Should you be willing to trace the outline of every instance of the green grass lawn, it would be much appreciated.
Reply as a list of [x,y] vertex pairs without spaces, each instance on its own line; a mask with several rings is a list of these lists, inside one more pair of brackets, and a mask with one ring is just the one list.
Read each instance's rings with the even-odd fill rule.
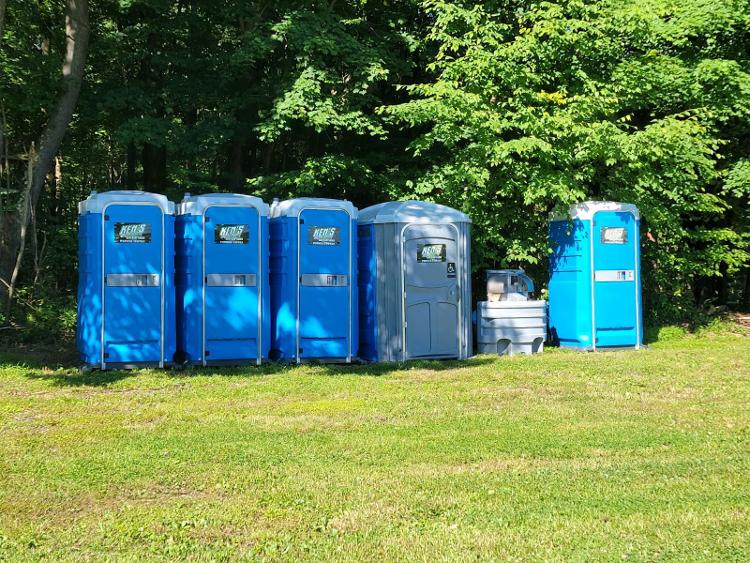
[[552,350],[535,357],[496,358],[484,356],[465,362],[346,367],[310,366],[174,371],[97,372],[81,375],[74,369],[55,368],[57,358],[41,356],[24,366],[24,351],[0,353],[0,559],[237,559],[602,560],[750,560],[750,337],[725,332],[662,339],[646,350],[589,354]]

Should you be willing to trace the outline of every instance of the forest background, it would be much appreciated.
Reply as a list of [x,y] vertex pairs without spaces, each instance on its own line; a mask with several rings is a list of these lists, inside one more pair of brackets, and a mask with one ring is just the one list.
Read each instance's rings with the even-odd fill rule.
[[750,4],[744,0],[467,1],[405,0],[251,1],[229,0],[0,0],[0,318],[1,338],[41,341],[69,341],[75,329],[77,205],[91,190],[140,189],[166,194],[176,202],[186,193],[229,191],[272,197],[317,196],[349,199],[360,208],[385,200],[413,198],[436,201],[461,209],[473,218],[473,262],[476,297],[481,297],[484,268],[524,266],[542,287],[547,277],[546,225],[551,211],[589,198],[633,202],[641,209],[645,313],[648,324],[694,323],[719,312],[750,307]]

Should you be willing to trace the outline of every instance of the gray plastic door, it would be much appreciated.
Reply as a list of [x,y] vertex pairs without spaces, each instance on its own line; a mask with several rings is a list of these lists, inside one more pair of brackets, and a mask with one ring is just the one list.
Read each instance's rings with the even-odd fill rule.
[[459,357],[459,296],[458,283],[459,275],[458,236],[457,229],[452,225],[412,225],[405,228],[403,234],[403,275],[405,326],[405,355],[407,359],[435,357]]

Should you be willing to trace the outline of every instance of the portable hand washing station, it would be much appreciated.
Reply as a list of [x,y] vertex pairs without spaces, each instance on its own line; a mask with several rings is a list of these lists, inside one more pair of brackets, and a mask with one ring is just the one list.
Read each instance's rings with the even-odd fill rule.
[[529,299],[529,295],[534,292],[534,282],[521,270],[487,270],[487,287],[488,301],[477,303],[477,337],[479,353],[496,353],[501,355],[518,353],[531,354],[543,351],[543,344],[546,339],[547,315],[547,301]]

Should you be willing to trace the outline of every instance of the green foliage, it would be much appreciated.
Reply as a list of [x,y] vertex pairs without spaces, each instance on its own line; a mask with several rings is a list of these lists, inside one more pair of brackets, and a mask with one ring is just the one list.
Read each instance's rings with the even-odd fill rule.
[[48,292],[46,296],[38,290],[34,293],[34,288],[27,286],[18,288],[15,300],[14,320],[19,323],[17,335],[11,334],[3,335],[15,340],[31,344],[68,344],[74,341],[76,329],[76,308],[74,296],[70,294],[61,294],[57,292]]
[[649,0],[589,2],[578,1],[548,2],[458,3],[428,0],[423,5],[435,18],[428,39],[436,48],[431,80],[406,87],[412,98],[404,103],[382,107],[381,111],[399,124],[424,130],[410,146],[422,163],[422,173],[406,188],[415,194],[456,205],[474,218],[475,268],[520,264],[540,271],[545,260],[547,212],[586,199],[611,199],[637,203],[644,217],[644,263],[647,310],[653,320],[684,318],[693,308],[695,280],[736,274],[748,265],[746,156],[749,133],[750,79],[748,63],[748,2],[680,2]]
[[[59,155],[59,171],[45,192],[36,222],[41,253],[38,274],[29,251],[19,282],[29,287],[37,276],[36,292],[64,300],[74,287],[76,205],[91,189],[142,188],[180,198],[182,192],[251,191],[266,198],[311,195],[348,198],[360,207],[389,199],[418,198],[440,201],[472,215],[476,279],[486,267],[523,265],[543,286],[549,249],[545,234],[549,212],[586,199],[634,201],[642,210],[646,313],[651,322],[691,321],[716,306],[750,299],[744,283],[750,264],[750,13],[747,0],[561,0],[556,2],[408,0],[313,2],[106,0],[91,3],[91,42],[86,79],[74,119]],[[0,58],[0,105],[7,117],[2,143],[11,155],[24,155],[37,139],[56,97],[64,51],[63,6],[57,2],[9,2]],[[14,210],[24,183],[25,161],[12,159],[0,181],[1,209]]]

